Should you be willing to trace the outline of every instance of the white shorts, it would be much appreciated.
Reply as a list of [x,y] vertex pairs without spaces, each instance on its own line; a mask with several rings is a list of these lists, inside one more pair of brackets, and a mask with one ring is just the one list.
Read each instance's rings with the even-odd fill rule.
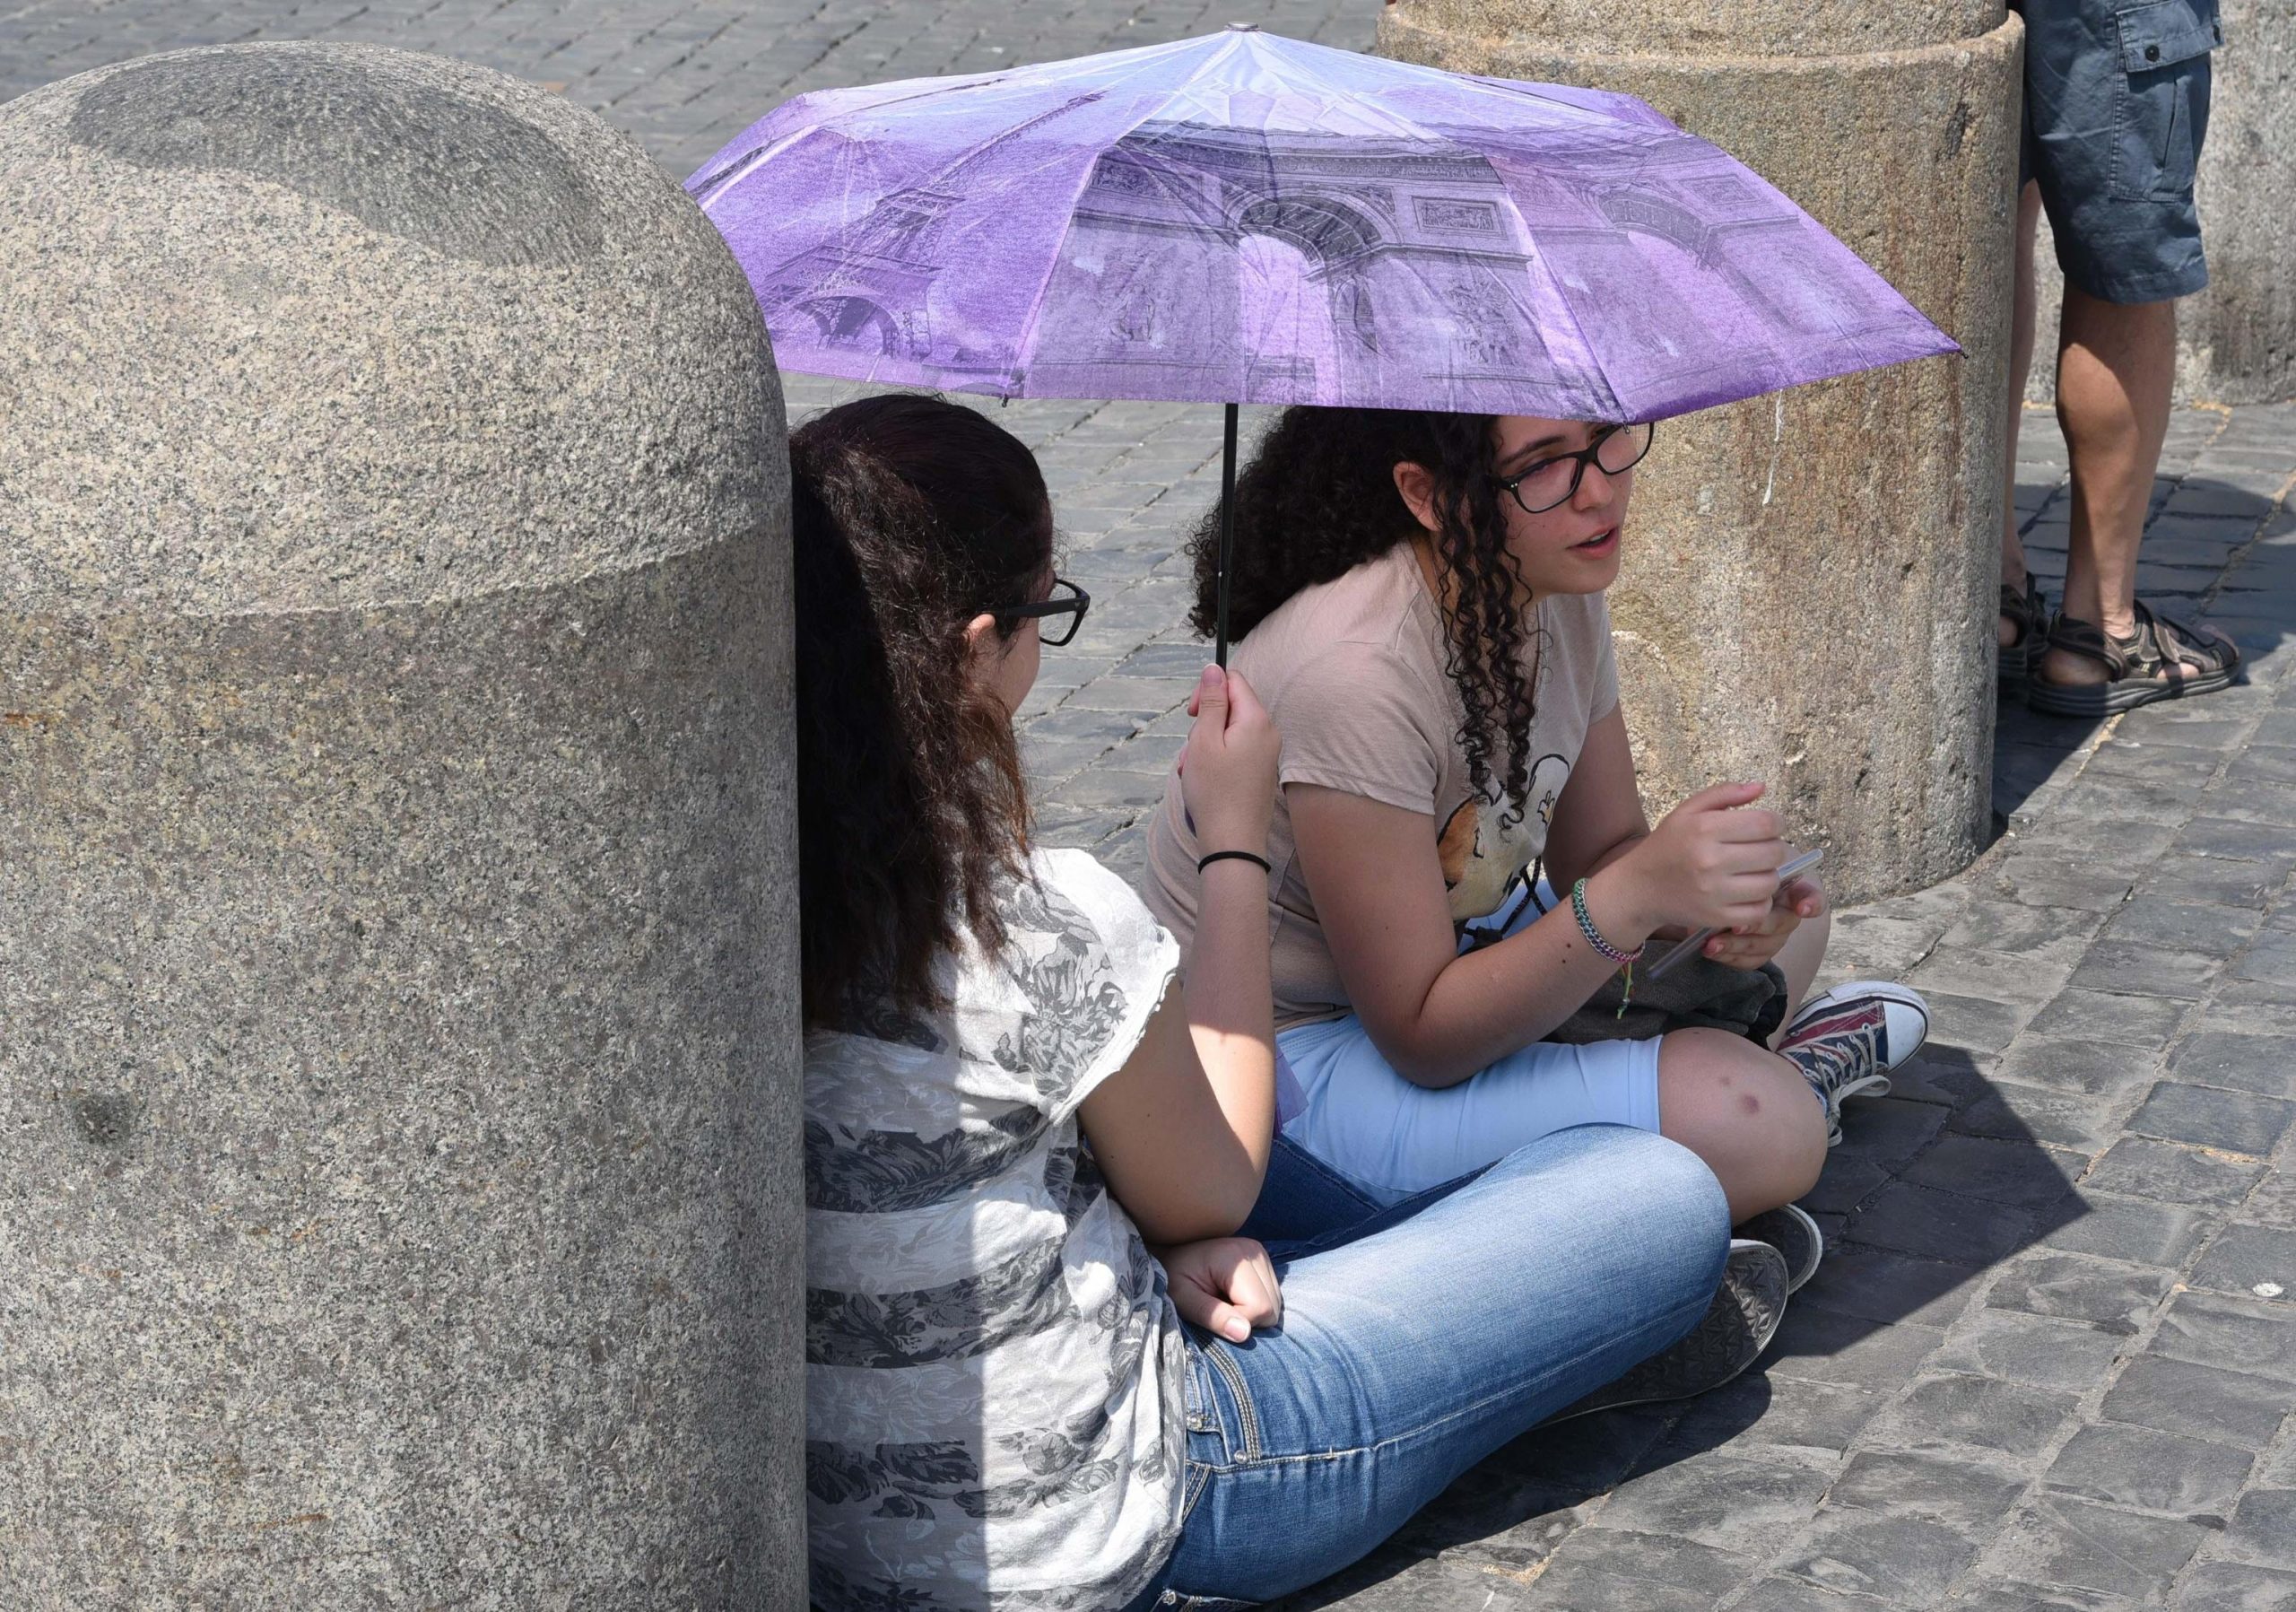
[[[1535,1042],[1446,1089],[1422,1088],[1396,1073],[1374,1045],[1357,1015],[1342,1018],[1290,1028],[1278,1035],[1279,1058],[1295,1089],[1285,1091],[1283,1134],[1382,1202],[1394,1202],[1485,1166],[1551,1133],[1600,1122],[1658,1132],[1658,1039],[1582,1044]],[[1521,899],[1474,927],[1509,935],[1537,918],[1553,896],[1542,883],[1534,900]]]

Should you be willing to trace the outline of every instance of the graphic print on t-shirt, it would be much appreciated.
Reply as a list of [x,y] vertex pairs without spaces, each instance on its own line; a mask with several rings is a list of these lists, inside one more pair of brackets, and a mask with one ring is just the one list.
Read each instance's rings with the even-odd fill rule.
[[1570,777],[1570,760],[1556,753],[1541,756],[1527,779],[1528,809],[1513,821],[1495,800],[1471,796],[1448,816],[1439,837],[1439,857],[1447,888],[1449,913],[1457,926],[1487,916],[1500,908],[1544,853],[1553,807]]

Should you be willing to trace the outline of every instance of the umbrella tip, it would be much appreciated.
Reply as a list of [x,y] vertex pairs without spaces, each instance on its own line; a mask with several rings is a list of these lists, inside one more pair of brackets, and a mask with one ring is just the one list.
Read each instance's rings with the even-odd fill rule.
[[1231,22],[1226,25],[1226,30],[1241,32],[1260,31],[1258,24],[1239,22]]

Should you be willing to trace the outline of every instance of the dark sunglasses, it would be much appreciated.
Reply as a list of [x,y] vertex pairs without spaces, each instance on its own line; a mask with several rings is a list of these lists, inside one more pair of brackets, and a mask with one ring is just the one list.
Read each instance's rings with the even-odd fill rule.
[[[1037,619],[1043,623],[1039,628],[1040,642],[1048,647],[1062,647],[1072,641],[1082,624],[1091,601],[1088,592],[1077,584],[1055,576],[1048,597],[1037,603],[1013,607],[996,612],[1000,617],[1014,620]],[[1064,624],[1052,624],[1060,617],[1067,617]]]

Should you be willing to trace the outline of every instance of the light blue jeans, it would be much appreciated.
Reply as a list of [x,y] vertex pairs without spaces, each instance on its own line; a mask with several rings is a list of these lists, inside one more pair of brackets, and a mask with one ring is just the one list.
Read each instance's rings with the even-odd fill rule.
[[1385,1209],[1295,1145],[1279,1138],[1259,1207],[1245,1231],[1268,1243],[1283,1278],[1283,1322],[1237,1346],[1190,1328],[1184,1529],[1173,1556],[1135,1607],[1224,1608],[1262,1603],[1317,1582],[1366,1554],[1481,1458],[1682,1337],[1705,1312],[1720,1277],[1730,1233],[1724,1195],[1707,1166],[1678,1144],[1632,1128],[1590,1125],[1548,1135],[1480,1172]]

